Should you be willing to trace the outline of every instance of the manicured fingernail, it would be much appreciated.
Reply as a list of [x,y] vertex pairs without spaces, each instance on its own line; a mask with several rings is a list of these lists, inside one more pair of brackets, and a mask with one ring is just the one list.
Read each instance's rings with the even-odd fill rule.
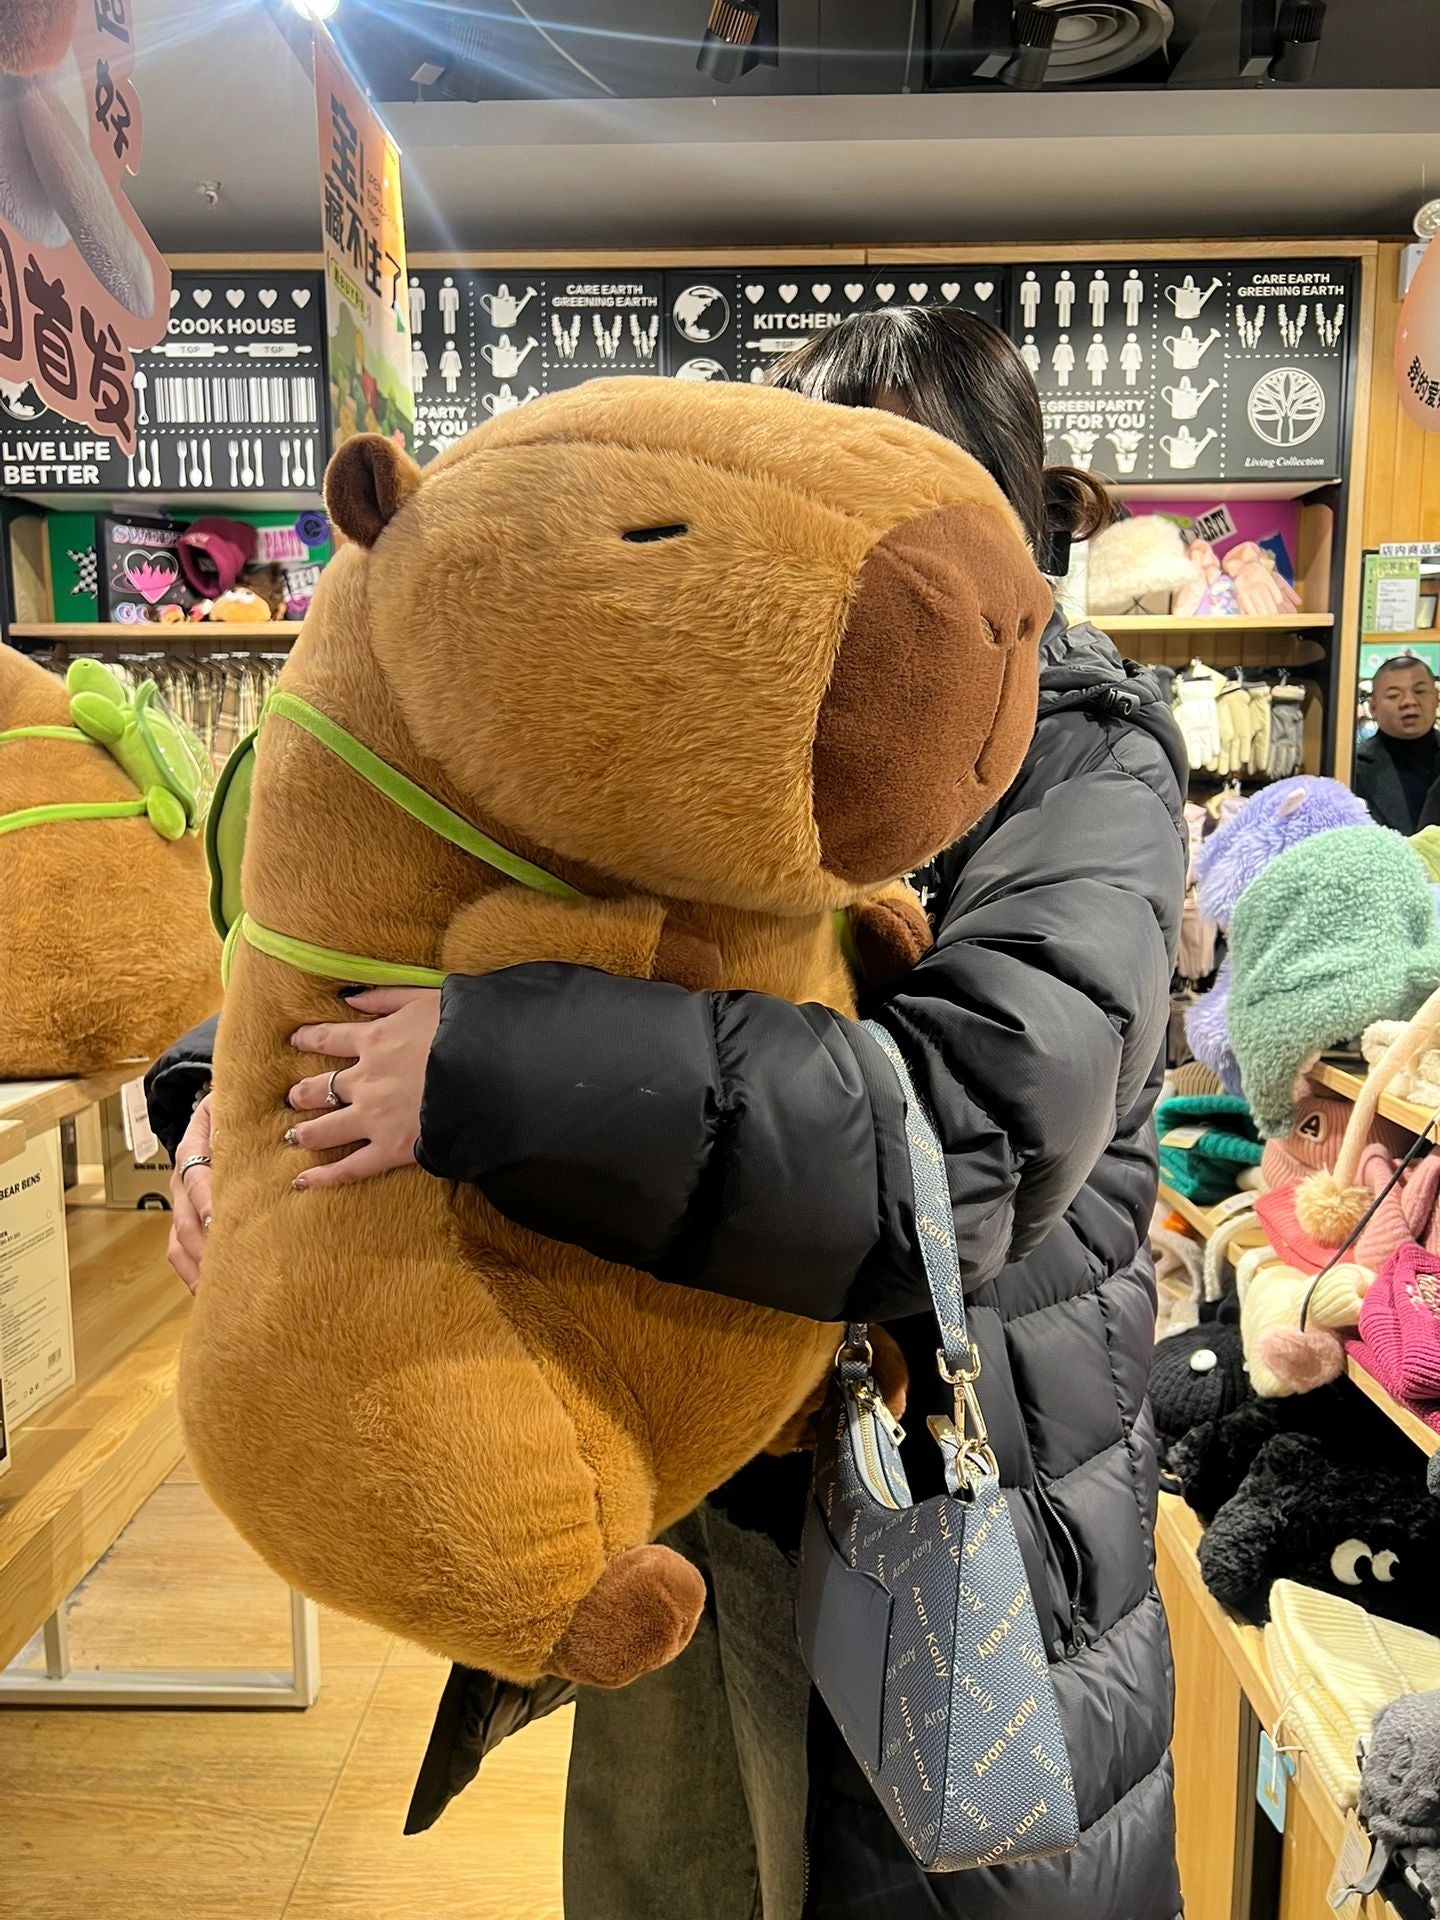
[[293,1127],[286,1130],[283,1135],[283,1143],[289,1146],[294,1146],[299,1145],[298,1133],[298,1129]]
[[207,1215],[203,1217],[202,1224],[202,1230],[208,1233],[211,1227],[213,1216]]
[[337,996],[347,1001],[352,998],[368,990],[362,983],[357,985],[348,985],[337,989]]
[[301,1174],[292,1181],[292,1189],[298,1191],[305,1189],[307,1182],[305,1175]]

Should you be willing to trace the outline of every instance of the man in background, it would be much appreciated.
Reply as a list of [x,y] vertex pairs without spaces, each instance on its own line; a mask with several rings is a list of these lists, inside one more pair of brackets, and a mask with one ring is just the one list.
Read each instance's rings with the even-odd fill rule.
[[1384,661],[1374,674],[1371,707],[1377,731],[1357,746],[1352,784],[1357,794],[1366,802],[1377,822],[1408,836],[1422,825],[1431,788],[1440,777],[1440,738],[1434,729],[1440,697],[1432,670],[1415,655],[1401,654]]

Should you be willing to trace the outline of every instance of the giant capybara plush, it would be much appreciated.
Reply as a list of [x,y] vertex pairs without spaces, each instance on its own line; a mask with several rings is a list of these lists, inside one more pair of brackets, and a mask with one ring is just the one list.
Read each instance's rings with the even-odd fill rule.
[[[522,1682],[547,1672],[618,1686],[677,1654],[704,1601],[700,1575],[653,1537],[771,1441],[812,1394],[836,1351],[836,1329],[643,1277],[511,1225],[475,1195],[409,1170],[345,1190],[294,1192],[285,1092],[298,1075],[338,1063],[299,1059],[286,1042],[300,1023],[336,1017],[333,979],[358,977],[314,949],[471,973],[548,958],[689,986],[748,988],[854,1011],[834,922],[838,908],[908,927],[918,913],[892,882],[976,821],[1014,777],[1034,725],[1039,637],[1052,603],[999,489],[971,458],[912,423],[761,389],[613,379],[542,400],[473,432],[423,473],[386,441],[366,436],[342,446],[326,479],[330,514],[350,543],[330,565],[280,685],[308,707],[271,710],[258,741],[243,877],[248,929],[237,940],[216,1057],[216,1210],[180,1384],[190,1451],[201,1480],[247,1538],[296,1587],[464,1662]],[[443,840],[357,769],[349,736],[505,847],[578,890],[566,900],[517,882]],[[345,734],[316,738],[314,709]]]
[[0,646],[0,1079],[74,1075],[153,1055],[220,1002],[219,945],[208,921],[205,855],[196,831],[209,771],[197,763],[192,746],[153,701],[153,688],[128,698],[111,672],[93,660],[73,663],[68,684],[8,647]]

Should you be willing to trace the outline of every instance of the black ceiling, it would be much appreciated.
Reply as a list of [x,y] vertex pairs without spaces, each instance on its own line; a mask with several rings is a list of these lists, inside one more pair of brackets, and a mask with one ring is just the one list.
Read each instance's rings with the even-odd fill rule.
[[[723,90],[738,95],[826,95],[948,90],[1001,91],[1021,76],[1009,57],[1013,43],[1034,36],[1015,16],[1028,16],[1051,44],[1043,85],[1160,89],[1238,88],[1274,85],[1264,68],[1289,31],[1310,44],[1310,55],[1276,68],[1320,89],[1440,88],[1440,39],[1433,0],[1096,0],[1031,0],[1014,7],[997,0],[768,0],[778,8],[779,62],[758,65]],[[721,82],[697,70],[696,57],[711,9],[706,0],[445,0],[344,0],[332,25],[377,98],[386,103],[448,97],[475,100],[707,97],[722,90]]]

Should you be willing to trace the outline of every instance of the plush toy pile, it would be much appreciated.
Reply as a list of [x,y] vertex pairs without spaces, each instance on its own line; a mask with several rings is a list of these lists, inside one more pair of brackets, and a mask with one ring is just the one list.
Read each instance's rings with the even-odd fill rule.
[[0,647],[0,986],[0,1080],[84,1074],[125,1060],[148,1059],[215,1008],[220,998],[219,947],[208,921],[205,857],[197,835],[209,775],[189,741],[144,687],[132,699],[109,671],[94,661],[76,661],[67,684],[7,647]]
[[903,964],[929,939],[916,902],[893,882],[987,810],[1016,772],[1034,725],[1039,638],[1053,605],[998,488],[968,456],[908,422],[759,389],[613,379],[543,400],[481,428],[424,471],[376,437],[343,446],[327,478],[329,512],[350,543],[327,571],[260,738],[246,841],[244,903],[217,1054],[216,1214],[180,1384],[191,1457],[212,1496],[287,1581],[472,1666],[524,1682],[544,1672],[619,1685],[672,1657],[686,1643],[704,1600],[700,1575],[653,1537],[796,1421],[834,1356],[836,1330],[627,1272],[509,1225],[478,1198],[411,1171],[336,1193],[294,1193],[284,1092],[306,1065],[285,1044],[299,1023],[336,1016],[335,985],[368,961],[475,973],[547,958],[696,987],[747,987],[854,1011],[834,914],[882,928]]

